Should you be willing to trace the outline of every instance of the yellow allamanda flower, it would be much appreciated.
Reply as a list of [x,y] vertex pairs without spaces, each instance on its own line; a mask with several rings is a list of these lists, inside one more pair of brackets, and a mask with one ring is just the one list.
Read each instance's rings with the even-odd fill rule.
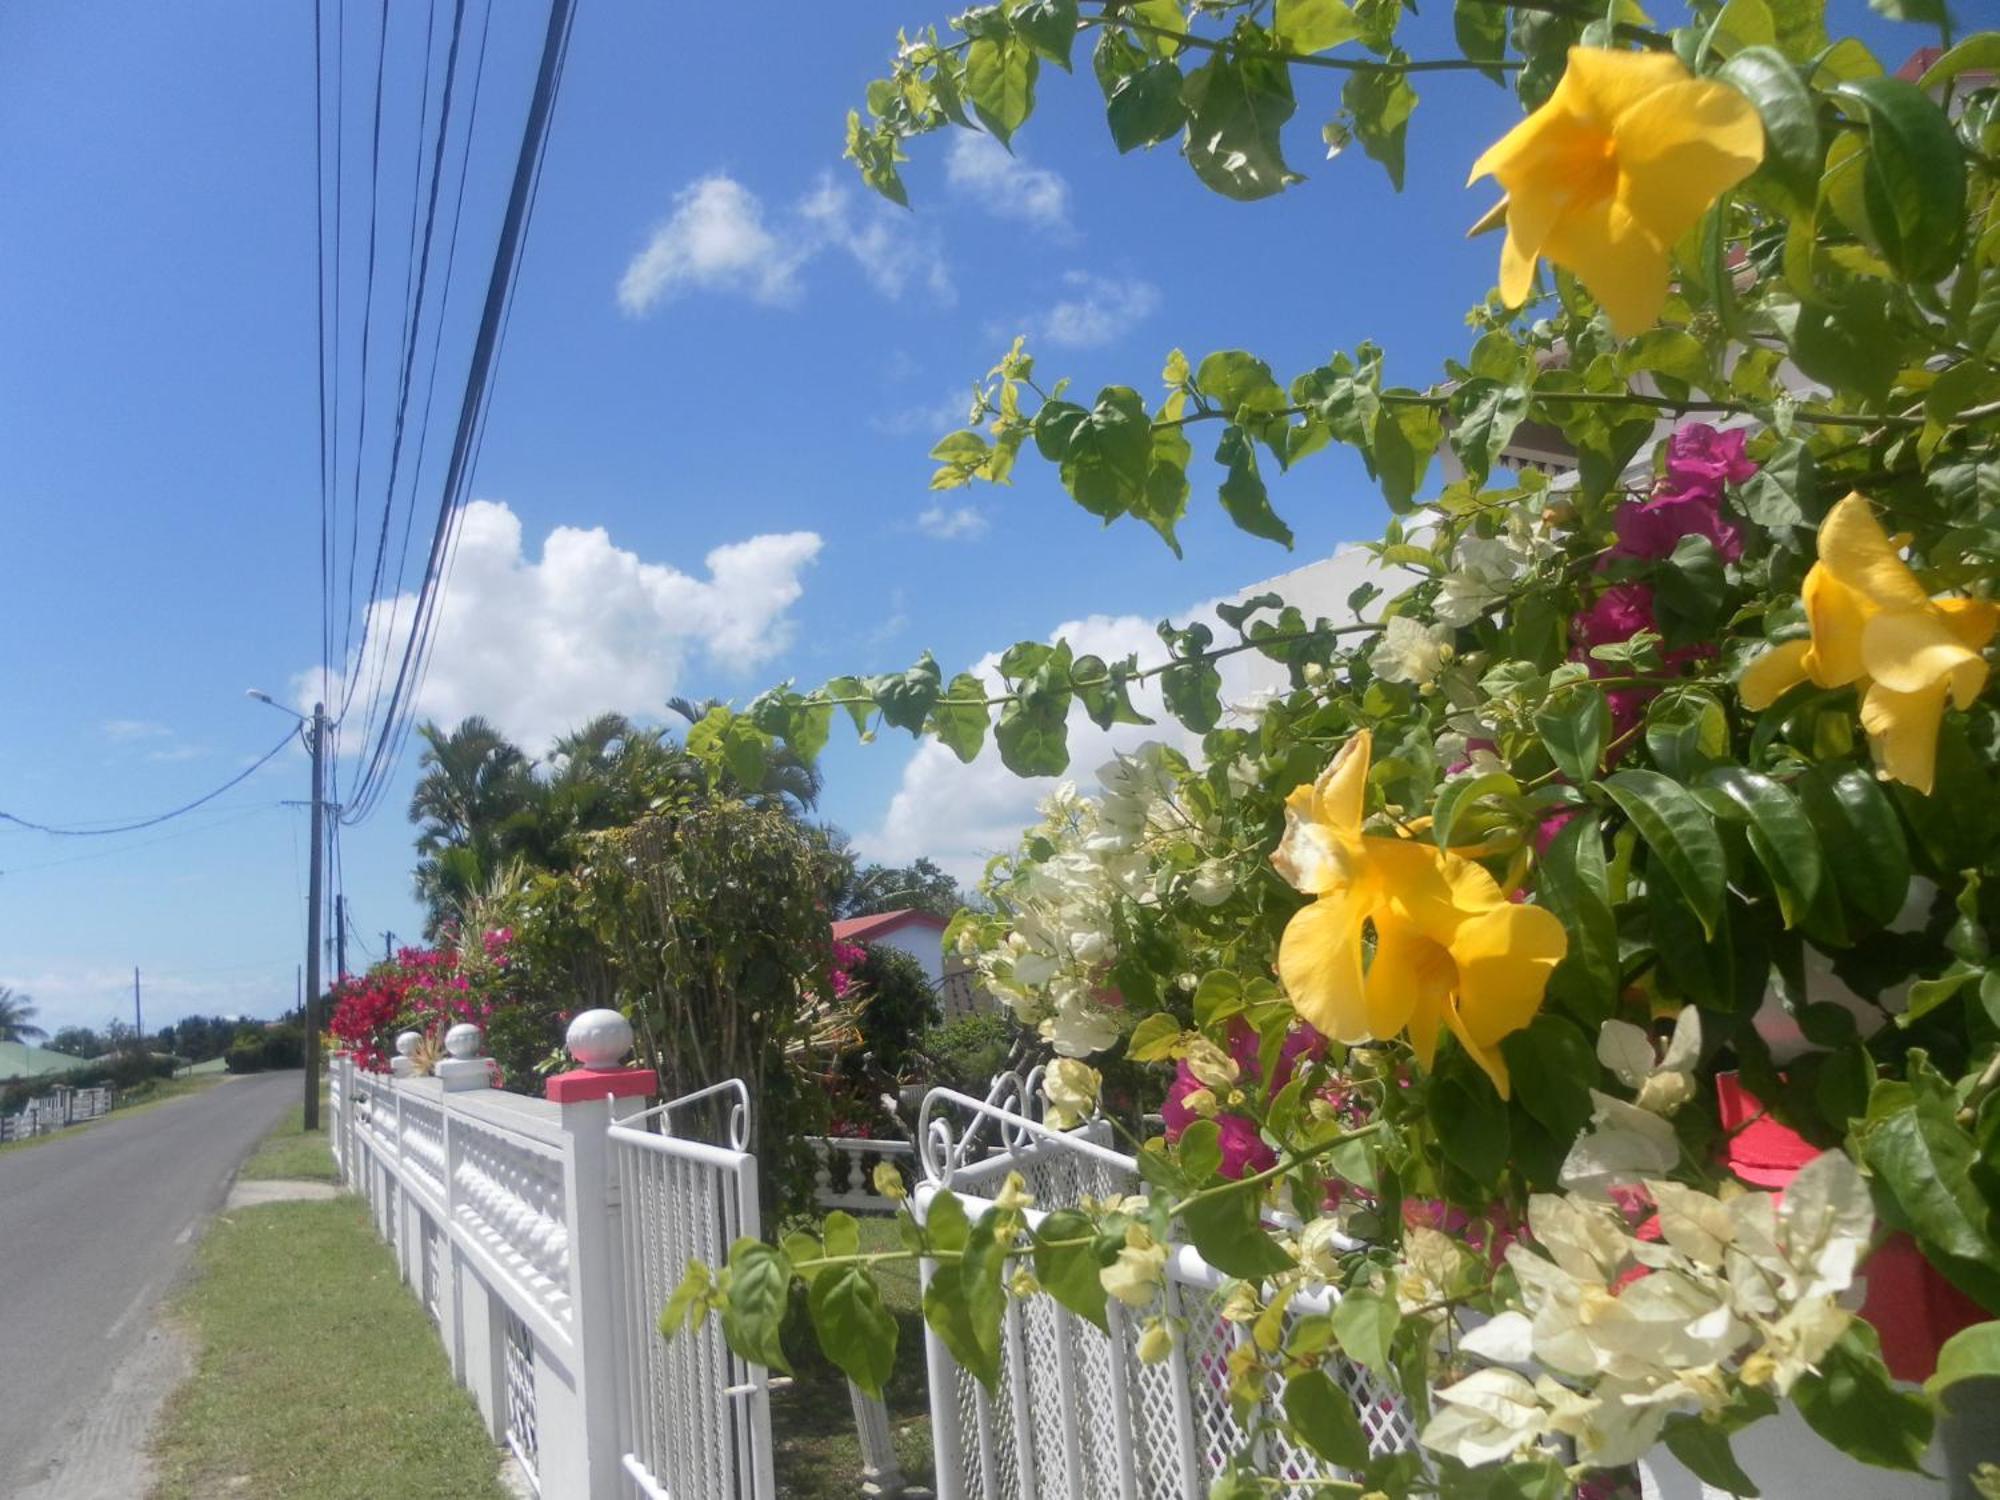
[[1934,784],[1937,739],[1947,700],[1963,710],[1975,700],[1987,682],[1988,665],[1980,654],[2000,628],[2000,606],[1984,600],[1929,596],[1860,495],[1852,493],[1833,507],[1818,530],[1818,559],[1808,572],[1801,591],[1811,637],[1778,644],[1751,662],[1738,686],[1745,707],[1759,712],[1797,684],[1808,680],[1825,689],[1855,684],[1861,693],[1860,714],[1880,774],[1928,795]]
[[[1356,1043],[1407,1033],[1421,1063],[1431,1066],[1441,1026],[1448,1028],[1506,1098],[1509,1073],[1498,1049],[1501,1038],[1528,1025],[1540,1007],[1550,972],[1566,953],[1566,936],[1559,919],[1543,908],[1508,901],[1493,877],[1477,864],[1423,842],[1366,835],[1361,831],[1372,737],[1364,730],[1350,738],[1317,782],[1298,788],[1287,801],[1287,829],[1271,861],[1288,883],[1317,898],[1292,916],[1282,937],[1277,968],[1294,1008],[1315,1029],[1341,1042]],[[1371,961],[1364,958],[1369,928],[1376,939]]]
[[1514,308],[1529,297],[1537,256],[1574,271],[1605,309],[1620,336],[1630,337],[1655,322],[1668,293],[1672,247],[1725,191],[1750,175],[1764,158],[1764,136],[1758,113],[1743,95],[1724,84],[1697,78],[1671,53],[1617,51],[1579,47],[1570,49],[1566,72],[1549,100],[1485,152],[1474,165],[1469,182],[1492,174],[1504,188],[1507,234],[1500,267],[1500,295]]

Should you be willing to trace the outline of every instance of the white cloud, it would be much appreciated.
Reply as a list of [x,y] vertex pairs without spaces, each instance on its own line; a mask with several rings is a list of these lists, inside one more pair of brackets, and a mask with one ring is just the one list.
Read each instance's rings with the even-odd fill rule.
[[988,531],[991,522],[978,506],[967,505],[949,509],[942,505],[933,505],[919,514],[916,527],[925,536],[942,541],[970,541],[978,539]]
[[1158,310],[1161,299],[1158,287],[1140,279],[1120,280],[1077,269],[1065,274],[1062,280],[1068,293],[1031,322],[1034,341],[1066,348],[1087,348],[1105,345]]
[[152,721],[115,719],[104,722],[101,728],[106,737],[115,741],[128,741],[169,737],[174,733],[169,726]]
[[720,173],[699,179],[676,195],[672,213],[653,233],[646,247],[630,262],[618,287],[619,306],[629,314],[640,317],[688,289],[738,292],[766,305],[794,302],[800,293],[797,270],[805,257],[796,243],[788,246],[766,227],[759,197],[732,178]]
[[[794,634],[789,609],[803,595],[802,573],[821,551],[822,539],[813,531],[758,535],[708,552],[705,579],[615,546],[604,528],[558,527],[547,535],[537,560],[524,551],[521,522],[505,504],[477,500],[466,507],[456,559],[440,609],[431,659],[417,712],[449,724],[470,713],[489,717],[533,754],[595,714],[613,710],[647,718],[660,714],[664,700],[682,689],[687,664],[697,655],[721,672],[745,672],[786,648]],[[407,595],[374,606],[369,633],[398,660],[414,599]],[[316,672],[297,678],[301,694],[312,692]]]
[[[879,826],[854,841],[867,858],[900,864],[926,854],[966,881],[977,877],[989,855],[1013,848],[1058,778],[1019,778],[1005,768],[990,744],[972,764],[962,764],[946,746],[928,739],[911,754]],[[1133,689],[1133,702],[1155,725],[1097,729],[1076,706],[1069,716],[1070,779],[1089,786],[1098,766],[1148,740],[1159,740],[1196,754],[1200,739],[1165,713],[1154,680]],[[1332,557],[1245,590],[1232,598],[1273,590],[1311,616],[1347,619],[1346,598],[1362,581],[1382,576],[1370,556],[1357,548],[1344,548]],[[1165,656],[1153,620],[1135,615],[1093,616],[1060,624],[1048,639],[1066,638],[1078,654],[1093,653],[1110,662],[1136,652],[1142,666],[1154,664]],[[1283,668],[1247,651],[1220,662],[1225,706],[1247,707],[1287,685]],[[1216,630],[1219,639],[1234,638],[1214,613],[1214,599],[1172,616],[1178,624],[1199,618]],[[971,669],[999,692],[998,653],[986,655]]]
[[671,213],[627,266],[617,290],[619,306],[630,316],[643,317],[686,292],[728,293],[768,306],[794,305],[804,296],[803,268],[830,250],[850,256],[879,293],[893,300],[920,285],[938,302],[949,303],[956,296],[938,240],[878,202],[856,209],[852,193],[824,173],[812,191],[773,219],[758,194],[723,172],[697,179],[676,195]]
[[994,136],[958,131],[946,158],[947,184],[997,217],[1013,219],[1066,235],[1069,231],[1069,189],[1066,180],[1054,170],[1033,166],[1024,157],[1010,152]]

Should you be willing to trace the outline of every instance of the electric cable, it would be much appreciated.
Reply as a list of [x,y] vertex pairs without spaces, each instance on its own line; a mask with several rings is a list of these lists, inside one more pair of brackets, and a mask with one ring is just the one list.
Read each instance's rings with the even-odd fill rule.
[[239,774],[194,800],[163,813],[109,826],[63,826],[40,823],[0,810],[0,821],[31,831],[62,837],[95,837],[135,831],[159,825],[184,815],[210,802],[247,779],[287,747],[299,732],[290,731],[273,747]]

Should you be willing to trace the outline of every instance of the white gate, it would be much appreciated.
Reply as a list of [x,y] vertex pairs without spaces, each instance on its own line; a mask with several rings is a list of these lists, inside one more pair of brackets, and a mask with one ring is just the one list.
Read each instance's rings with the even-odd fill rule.
[[[1185,1245],[1168,1256],[1165,1300],[1173,1344],[1167,1360],[1151,1365],[1138,1359],[1139,1321],[1114,1300],[1107,1309],[1108,1333],[1043,1296],[1007,1302],[998,1388],[990,1394],[927,1328],[926,1347],[939,1500],[1198,1500],[1231,1457],[1252,1445],[1263,1473],[1299,1481],[1296,1497],[1324,1494],[1314,1479],[1349,1477],[1268,1432],[1252,1438],[1231,1411],[1227,1359],[1249,1330],[1220,1316],[1228,1280]],[[943,1189],[973,1200],[994,1195],[1009,1172],[1020,1171],[1035,1199],[1030,1222],[1089,1195],[1100,1198],[1143,1191],[1134,1159],[1108,1148],[1109,1130],[1101,1121],[1070,1132],[1055,1131],[1032,1116],[1039,1089],[1034,1074],[985,1100],[937,1089],[926,1099],[920,1133],[925,1179],[914,1196],[919,1217]],[[1325,1367],[1353,1399],[1360,1423],[1377,1455],[1414,1447],[1415,1431],[1401,1402],[1363,1370],[1342,1360]],[[1331,1294],[1293,1298],[1286,1319],[1327,1311]]]
[[704,1319],[667,1342],[658,1332],[658,1319],[692,1259],[720,1267],[736,1239],[761,1235],[755,1158],[749,1153],[749,1100],[745,1085],[732,1079],[609,1125],[612,1174],[622,1228],[619,1318],[625,1363],[623,1466],[647,1500],[775,1500],[767,1370],[744,1363],[727,1348],[716,1319]]

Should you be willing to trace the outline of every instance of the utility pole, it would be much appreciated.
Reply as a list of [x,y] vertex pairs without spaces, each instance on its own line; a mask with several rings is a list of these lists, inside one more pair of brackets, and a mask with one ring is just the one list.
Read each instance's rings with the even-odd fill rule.
[[311,761],[311,845],[308,924],[303,1003],[304,1041],[304,1077],[303,1128],[310,1132],[319,1129],[319,1028],[316,1015],[317,1000],[320,990],[320,952],[324,841],[323,764],[326,724],[323,703],[316,703],[309,726]]
[[339,982],[344,983],[348,976],[346,953],[347,927],[347,915],[343,895],[336,893],[335,900],[336,934],[336,971]]
[[393,959],[394,947],[394,934],[392,930],[385,930],[383,935],[384,939],[384,962],[388,963]]
[[145,1037],[141,999],[140,968],[135,965],[134,970],[133,986],[136,1044],[141,1051],[145,1051]]

